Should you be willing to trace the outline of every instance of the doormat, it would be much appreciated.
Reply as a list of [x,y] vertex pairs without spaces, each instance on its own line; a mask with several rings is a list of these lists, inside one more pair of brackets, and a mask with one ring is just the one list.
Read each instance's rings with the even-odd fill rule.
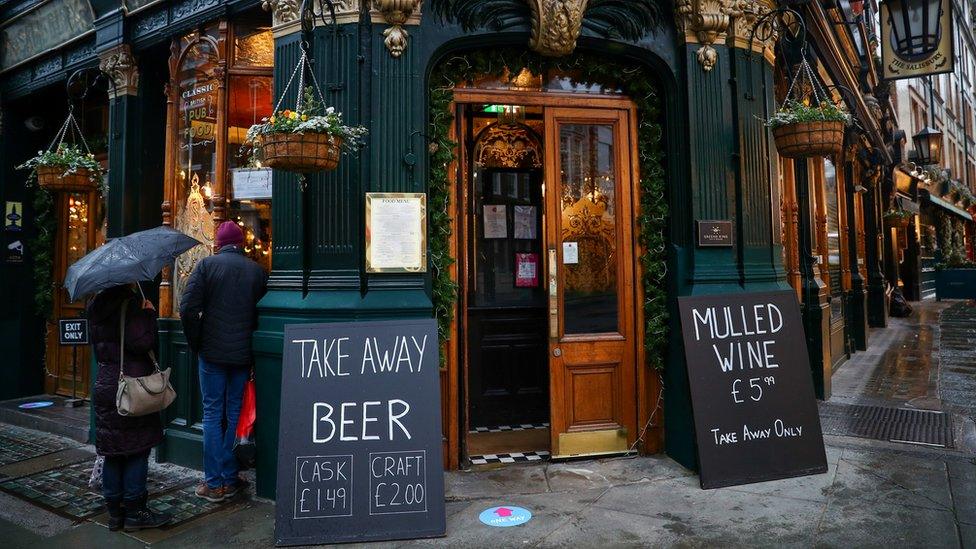
[[550,459],[550,452],[546,451],[535,451],[533,452],[521,452],[497,454],[477,455],[469,456],[472,465],[482,465],[498,463],[516,463],[544,461]]
[[820,412],[824,434],[856,437],[893,442],[948,448],[954,448],[952,419],[950,415],[942,412],[875,406],[836,404],[821,403]]
[[70,439],[6,424],[0,424],[0,466],[38,457],[71,448],[80,446],[80,444]]
[[[0,490],[72,520],[86,520],[105,511],[101,489],[88,486],[94,460],[88,460],[71,465],[5,481],[0,484]],[[203,505],[206,501],[193,496],[195,479],[171,467],[159,465],[151,462],[147,486],[150,496],[149,506],[157,510],[172,510],[179,518],[174,517],[173,526],[179,523],[219,508],[221,504]],[[194,503],[189,496],[200,501]]]

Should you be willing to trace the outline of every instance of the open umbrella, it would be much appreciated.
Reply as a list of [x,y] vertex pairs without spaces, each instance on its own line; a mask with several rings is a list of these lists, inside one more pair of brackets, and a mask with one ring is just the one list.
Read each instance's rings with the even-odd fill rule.
[[159,274],[163,267],[170,264],[177,256],[201,243],[177,230],[162,226],[110,240],[105,244],[86,255],[68,268],[64,283],[71,301],[76,301],[81,296],[114,286],[153,279]]

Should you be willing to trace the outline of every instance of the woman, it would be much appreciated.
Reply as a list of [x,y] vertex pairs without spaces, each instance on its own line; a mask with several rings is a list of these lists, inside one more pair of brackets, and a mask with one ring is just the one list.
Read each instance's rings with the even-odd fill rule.
[[142,297],[134,285],[121,285],[104,290],[95,295],[87,306],[87,316],[90,322],[91,340],[98,363],[98,374],[94,385],[92,402],[95,410],[96,446],[98,454],[104,456],[103,481],[103,493],[110,516],[109,529],[115,532],[123,527],[128,531],[158,527],[172,519],[170,515],[151,511],[147,506],[147,481],[149,452],[164,439],[160,414],[132,417],[119,415],[116,405],[116,396],[120,374],[121,342],[120,324],[122,308],[126,307],[124,338],[124,373],[132,378],[154,373],[155,368],[149,353],[154,349],[157,314],[151,303]]

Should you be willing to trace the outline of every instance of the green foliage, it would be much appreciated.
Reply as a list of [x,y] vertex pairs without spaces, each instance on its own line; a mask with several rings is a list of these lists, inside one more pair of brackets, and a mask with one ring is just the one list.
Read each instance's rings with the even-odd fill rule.
[[92,153],[82,151],[78,145],[61,143],[56,150],[38,151],[36,155],[16,168],[32,170],[27,183],[30,187],[36,180],[36,171],[38,167],[55,167],[63,170],[64,175],[76,173],[81,169],[89,170],[89,179],[96,184],[100,194],[107,195],[108,188],[103,176],[105,172]]
[[54,198],[52,194],[42,189],[37,189],[33,198],[34,224],[37,232],[35,237],[28,242],[28,249],[33,260],[33,268],[35,287],[34,301],[36,313],[44,318],[50,318],[52,312],[54,285],[53,277],[54,259],[54,243],[57,227],[54,209]]
[[840,121],[846,123],[850,122],[850,115],[842,108],[830,102],[822,102],[818,105],[812,106],[789,98],[767,121],[767,127],[774,128],[799,123],[823,121]]
[[[459,288],[451,279],[450,268],[454,261],[448,248],[451,231],[449,170],[455,158],[456,143],[450,138],[455,116],[451,108],[455,86],[483,75],[499,77],[528,69],[536,75],[555,69],[565,73],[584,75],[588,83],[597,83],[620,89],[634,101],[638,108],[638,149],[640,173],[640,215],[638,219],[644,299],[644,340],[648,365],[662,370],[667,342],[667,241],[668,209],[666,196],[660,98],[651,72],[644,67],[618,64],[594,55],[577,53],[567,58],[556,60],[545,58],[522,50],[500,48],[451,57],[436,68],[431,78],[430,132],[431,166],[429,195],[431,203],[431,241],[429,245],[433,271],[433,301],[442,339],[447,339]],[[432,2],[433,6],[447,4],[443,2]]]
[[360,126],[347,126],[343,124],[342,113],[336,112],[334,107],[323,108],[322,104],[316,100],[313,88],[310,86],[305,88],[302,101],[295,110],[287,109],[273,113],[270,117],[263,118],[261,124],[251,125],[244,141],[256,149],[260,147],[256,140],[257,136],[273,133],[302,133],[329,134],[343,139],[342,148],[353,153],[360,148],[363,137],[367,134],[367,128]]
[[903,219],[908,219],[914,216],[914,214],[910,212],[900,209],[889,209],[883,214],[883,218],[892,220]]

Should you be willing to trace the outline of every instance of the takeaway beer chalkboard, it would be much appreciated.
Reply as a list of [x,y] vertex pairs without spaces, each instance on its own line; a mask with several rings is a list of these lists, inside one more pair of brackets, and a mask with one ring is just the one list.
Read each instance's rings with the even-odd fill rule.
[[694,416],[702,488],[714,488],[826,472],[826,457],[802,322],[795,294],[791,291],[678,298]]
[[444,500],[438,342],[436,321],[430,320],[285,325],[284,334],[277,481],[275,537],[277,546],[421,538],[446,534]]

